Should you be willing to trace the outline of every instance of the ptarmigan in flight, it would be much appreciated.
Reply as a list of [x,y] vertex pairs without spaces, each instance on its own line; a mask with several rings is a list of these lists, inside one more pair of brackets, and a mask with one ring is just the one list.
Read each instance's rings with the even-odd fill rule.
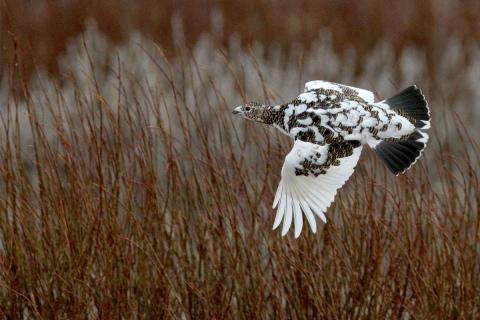
[[287,233],[293,220],[295,229],[295,237],[299,236],[302,230],[304,213],[313,233],[317,232],[314,214],[326,223],[325,212],[333,201],[337,191],[351,176],[358,161],[364,144],[370,145],[393,173],[397,175],[409,169],[420,156],[429,138],[425,131],[430,128],[430,113],[424,95],[416,86],[411,86],[391,98],[375,103],[373,92],[362,89],[324,81],[311,81],[306,83],[304,92],[292,101],[286,104],[271,106],[255,103],[248,103],[234,109],[233,113],[254,121],[273,126],[293,138],[295,142],[282,167],[281,178],[273,203],[273,208],[278,207],[273,229],[277,228],[283,220],[282,236]]

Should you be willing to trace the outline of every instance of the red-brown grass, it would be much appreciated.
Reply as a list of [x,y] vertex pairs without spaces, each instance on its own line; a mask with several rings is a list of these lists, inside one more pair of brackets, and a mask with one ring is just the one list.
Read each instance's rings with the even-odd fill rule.
[[[243,71],[227,54],[221,54],[235,88],[231,93],[221,90],[223,84],[201,71],[203,67],[188,49],[178,49],[175,62],[169,61],[159,49],[141,48],[152,63],[156,81],[144,81],[127,70],[120,54],[106,66],[114,90],[106,91],[89,46],[83,42],[87,57],[83,82],[75,72],[63,74],[63,81],[40,81],[35,88],[14,68],[10,68],[8,100],[1,114],[0,175],[0,310],[6,318],[212,318],[266,318],[381,319],[476,318],[480,316],[479,185],[479,146],[450,109],[432,106],[434,121],[431,144],[420,161],[407,174],[394,178],[368,150],[352,178],[340,192],[328,213],[329,223],[320,226],[316,235],[305,229],[298,240],[271,230],[274,214],[270,209],[284,156],[292,143],[277,133],[249,123],[242,123],[231,117],[232,95],[245,99],[249,96]],[[261,83],[254,95],[268,101],[278,99],[254,54],[251,59]],[[441,132],[449,137],[448,142],[436,138]]]

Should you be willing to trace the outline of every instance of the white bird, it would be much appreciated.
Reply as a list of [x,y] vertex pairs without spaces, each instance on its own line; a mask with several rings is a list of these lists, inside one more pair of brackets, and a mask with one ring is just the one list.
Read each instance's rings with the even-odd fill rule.
[[294,146],[285,159],[281,174],[281,179],[273,203],[273,208],[278,207],[273,229],[277,228],[283,220],[282,237],[288,232],[293,220],[296,238],[301,234],[304,214],[313,233],[316,232],[315,214],[325,223],[327,209],[333,201],[338,189],[343,186],[352,174],[360,156],[363,145],[367,144],[377,153],[391,171],[397,175],[406,171],[417,161],[425,147],[429,137],[425,131],[430,128],[430,112],[424,96],[416,86],[411,86],[391,98],[375,103],[373,92],[349,86],[318,80],[305,83],[305,92],[287,104],[271,106],[253,102],[235,108],[232,112],[247,119],[273,126],[294,139]]

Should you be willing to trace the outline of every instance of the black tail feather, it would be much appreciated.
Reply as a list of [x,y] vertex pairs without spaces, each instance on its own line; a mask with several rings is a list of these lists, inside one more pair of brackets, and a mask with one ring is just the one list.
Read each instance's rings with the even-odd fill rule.
[[430,126],[430,113],[427,102],[425,98],[420,89],[415,86],[410,86],[394,96],[384,101],[384,103],[388,104],[392,109],[398,111],[402,114],[408,116],[409,118],[414,120],[414,124],[417,128],[422,129],[428,129]]
[[416,131],[407,139],[393,142],[391,141],[383,141],[376,146],[375,151],[386,164],[389,169],[395,174],[397,175],[406,171],[417,161],[425,147],[429,136],[425,133],[420,131]]
[[403,139],[396,141],[381,141],[375,148],[376,153],[380,156],[390,170],[397,175],[406,171],[417,161],[425,147],[428,140],[428,136],[424,131],[430,128],[430,113],[427,102],[421,91],[415,86],[411,86],[392,97],[384,101],[392,109],[397,111],[408,118],[415,125],[416,129],[407,139]]

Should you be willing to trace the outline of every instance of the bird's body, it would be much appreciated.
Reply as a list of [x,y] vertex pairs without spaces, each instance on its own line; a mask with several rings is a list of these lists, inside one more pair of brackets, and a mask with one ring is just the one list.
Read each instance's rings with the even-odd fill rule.
[[295,142],[293,149],[287,156],[282,171],[282,179],[277,190],[274,207],[279,206],[274,228],[284,221],[282,234],[286,234],[294,217],[295,235],[299,235],[303,225],[302,212],[306,217],[312,231],[316,231],[314,213],[326,222],[325,212],[333,200],[337,190],[348,180],[359,158],[363,145],[366,144],[373,148],[386,163],[390,170],[396,174],[403,173],[418,159],[428,140],[428,136],[424,131],[430,127],[430,116],[427,104],[419,89],[413,86],[408,88],[392,98],[379,102],[375,102],[373,93],[366,90],[323,81],[311,81],[306,84],[304,92],[288,104],[269,106],[253,103],[236,108],[233,113],[240,113],[246,118],[270,125],[293,138]]

